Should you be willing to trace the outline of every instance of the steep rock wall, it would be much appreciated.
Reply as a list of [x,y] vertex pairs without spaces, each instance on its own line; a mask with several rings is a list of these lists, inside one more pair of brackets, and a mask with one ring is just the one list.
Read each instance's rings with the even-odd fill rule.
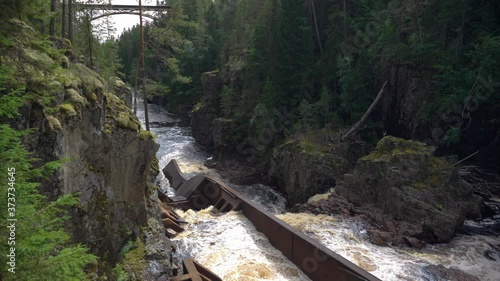
[[144,255],[148,265],[135,274],[142,275],[142,280],[157,280],[162,276],[170,276],[171,270],[170,242],[164,234],[164,229],[160,222],[160,211],[157,205],[157,191],[154,182],[159,169],[155,155],[158,148],[151,133],[141,130],[140,123],[123,101],[109,92],[104,79],[78,62],[64,50],[55,51],[46,47],[45,43],[39,43],[35,33],[30,27],[19,21],[15,20],[8,23],[13,31],[16,48],[9,49],[3,62],[17,74],[10,83],[16,87],[24,87],[28,101],[21,111],[21,116],[14,121],[13,126],[18,129],[35,129],[23,142],[38,160],[35,165],[41,165],[49,161],[66,158],[62,168],[40,185],[40,191],[52,200],[63,194],[78,193],[81,202],[71,211],[72,216],[67,225],[75,242],[83,243],[102,259],[95,274],[98,279],[109,277],[111,268],[119,258],[119,252],[128,241],[140,238],[146,242]]
[[217,112],[218,108],[217,97],[220,90],[220,79],[218,70],[210,72],[202,73],[202,82],[204,93],[202,100],[193,107],[191,122],[192,134],[197,143],[211,148],[214,144],[213,132],[212,132],[214,120],[217,118]]

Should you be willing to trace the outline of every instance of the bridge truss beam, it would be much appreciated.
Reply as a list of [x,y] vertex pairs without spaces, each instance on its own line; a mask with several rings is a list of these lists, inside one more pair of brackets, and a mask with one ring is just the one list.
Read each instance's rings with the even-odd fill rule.
[[[128,11],[132,10],[133,11],[139,11],[139,6],[137,5],[120,5],[98,4],[84,4],[80,3],[77,5],[84,7],[85,9],[102,10]],[[143,12],[144,11],[166,11],[172,8],[170,5],[161,5],[163,6],[155,5],[142,5]]]
[[[133,15],[139,15],[139,5],[121,5],[99,4],[86,4],[78,3],[79,10],[89,10],[93,11],[92,15],[90,20],[93,21],[105,17],[115,15],[122,15],[126,14]],[[143,5],[142,8],[143,11],[155,12],[154,14],[160,13],[172,9],[170,5],[155,6],[151,5]],[[155,18],[155,15],[147,14],[143,13],[143,16],[153,19]]]

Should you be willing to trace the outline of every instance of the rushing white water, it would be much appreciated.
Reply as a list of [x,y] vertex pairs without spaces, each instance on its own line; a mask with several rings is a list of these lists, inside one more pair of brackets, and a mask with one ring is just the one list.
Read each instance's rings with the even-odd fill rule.
[[189,223],[186,230],[172,240],[177,247],[176,255],[181,259],[194,256],[198,262],[209,268],[224,280],[292,280],[302,281],[311,280],[291,262],[283,256],[281,252],[272,247],[268,240],[262,233],[258,232],[250,221],[240,212],[231,212],[221,215],[213,215],[210,208],[196,212],[189,210],[185,212],[177,211],[180,216]]
[[409,248],[403,248],[381,247],[367,242],[365,238],[366,232],[363,225],[356,222],[349,218],[340,216],[336,217],[321,215],[286,213],[278,217],[339,254],[383,280],[436,280],[422,270],[424,266],[433,264],[460,269],[485,281],[500,281],[500,263],[485,257],[485,251],[498,252],[499,238],[490,236],[476,235],[471,236],[459,235],[449,243],[445,244],[429,245],[420,250]]
[[[265,185],[238,186],[230,185],[235,189],[290,224],[334,251],[383,280],[418,280],[427,281],[442,280],[429,275],[423,268],[427,265],[442,265],[448,268],[456,268],[480,278],[485,281],[500,281],[500,240],[499,236],[471,235],[458,234],[449,244],[429,245],[420,250],[405,248],[382,247],[367,243],[365,225],[343,216],[335,217],[320,215],[286,213],[286,201],[283,196]],[[240,213],[230,212],[220,216],[212,215],[207,209],[198,212],[190,211],[184,212],[178,211],[179,215],[190,223],[185,226],[187,230],[172,240],[177,248],[177,258],[193,257],[226,280],[308,280],[306,276],[284,257],[280,252],[273,248],[262,234],[256,231],[252,224]],[[215,170],[206,168],[203,164],[210,155],[206,154],[195,144],[189,129],[176,126],[170,127],[161,127],[153,126],[152,130],[161,146],[157,155],[160,162],[160,167],[164,167],[171,159],[176,159],[187,178],[199,173],[211,175],[224,181]],[[167,115],[165,109],[150,104],[151,122],[171,123],[175,120]],[[164,191],[171,192],[168,182],[161,173],[158,179]],[[468,220],[467,225],[487,224],[488,221],[477,223]],[[143,121],[143,111],[139,108],[138,117]]]

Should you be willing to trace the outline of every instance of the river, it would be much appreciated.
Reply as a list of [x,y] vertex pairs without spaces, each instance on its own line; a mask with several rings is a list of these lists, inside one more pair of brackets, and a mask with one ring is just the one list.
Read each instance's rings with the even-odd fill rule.
[[[160,106],[149,104],[151,129],[160,145],[157,155],[161,169],[172,159],[176,159],[181,169],[187,177],[202,173],[218,178],[280,218],[337,253],[383,280],[410,280],[435,281],[442,280],[429,273],[426,269],[428,265],[441,265],[462,270],[485,281],[500,281],[500,239],[498,235],[463,234],[459,234],[448,244],[427,245],[421,250],[399,247],[382,247],[371,244],[366,239],[366,231],[363,225],[347,217],[339,216],[314,215],[303,213],[287,213],[285,197],[265,185],[238,186],[230,184],[213,169],[206,168],[203,163],[211,156],[198,147],[191,135],[189,127],[169,126],[162,126],[162,124],[172,124],[177,121]],[[266,237],[257,231],[250,222],[240,212],[231,212],[221,215],[214,215],[207,209],[199,211],[177,211],[180,216],[190,224],[185,225],[186,231],[171,240],[177,249],[174,258],[180,259],[191,257],[210,269],[224,280],[309,280],[297,267],[271,246]],[[481,229],[500,220],[498,213],[495,218],[478,222],[466,221],[467,227]],[[158,177],[162,190],[172,195],[173,191],[162,173]],[[144,112],[140,102],[137,116],[144,123]],[[500,201],[491,203],[500,209]]]

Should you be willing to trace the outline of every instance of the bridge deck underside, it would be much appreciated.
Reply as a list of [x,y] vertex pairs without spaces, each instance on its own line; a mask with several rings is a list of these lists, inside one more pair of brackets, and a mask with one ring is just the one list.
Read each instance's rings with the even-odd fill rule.
[[[140,10],[138,5],[114,5],[92,4],[79,4],[82,8],[87,9],[99,10],[114,11],[132,11],[136,12]],[[145,11],[166,11],[170,9],[171,9],[171,7],[167,5],[165,6],[142,5],[142,10]]]

